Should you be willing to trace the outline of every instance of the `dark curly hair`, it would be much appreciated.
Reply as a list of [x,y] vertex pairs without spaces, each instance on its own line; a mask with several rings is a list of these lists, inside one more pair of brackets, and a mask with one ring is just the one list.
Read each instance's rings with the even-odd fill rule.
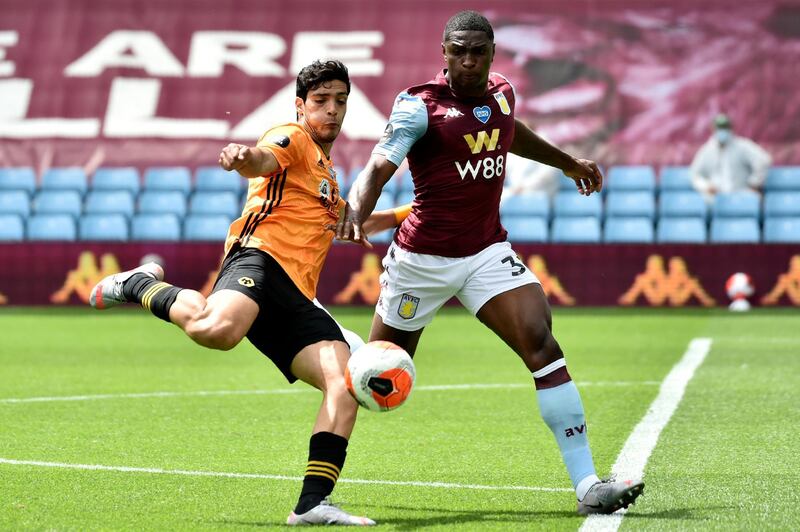
[[345,83],[349,95],[351,86],[347,67],[341,61],[333,60],[321,61],[317,60],[302,69],[297,77],[296,86],[296,96],[305,101],[309,91],[313,90],[319,87],[324,83],[335,80],[339,80]]
[[453,32],[460,31],[466,31],[471,30],[484,32],[492,42],[494,38],[493,28],[487,18],[475,11],[461,11],[452,16],[448,21],[445,27],[443,35],[443,42],[447,42]]

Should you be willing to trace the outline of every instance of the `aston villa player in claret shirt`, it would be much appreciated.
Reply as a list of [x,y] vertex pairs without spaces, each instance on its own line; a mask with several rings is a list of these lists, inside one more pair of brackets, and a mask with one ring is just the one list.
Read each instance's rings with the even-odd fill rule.
[[[576,158],[551,145],[515,118],[516,93],[508,79],[490,70],[495,51],[493,30],[488,20],[477,12],[465,11],[454,15],[446,24],[441,45],[445,68],[428,82],[408,88],[397,96],[385,133],[353,187],[348,200],[353,210],[338,221],[337,238],[359,242],[365,240],[361,223],[372,212],[383,187],[406,156],[413,177],[415,197],[410,214],[399,227],[385,257],[380,293],[369,340],[391,340],[413,355],[423,330],[446,300],[454,297],[517,353],[532,376],[541,415],[554,434],[577,496],[579,514],[610,513],[633,503],[645,486],[640,479],[599,480],[595,470],[587,436],[587,426],[580,395],[568,372],[564,355],[551,331],[551,311],[537,277],[517,257],[500,222],[499,207],[508,152],[553,166],[575,181],[577,193],[588,195],[601,191],[603,177],[595,162]],[[534,467],[537,449],[528,449]]]

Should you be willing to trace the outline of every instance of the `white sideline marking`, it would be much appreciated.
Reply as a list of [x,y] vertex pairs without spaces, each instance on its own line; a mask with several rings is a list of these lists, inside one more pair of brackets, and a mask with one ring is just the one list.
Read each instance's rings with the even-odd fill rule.
[[[114,394],[97,394],[66,396],[53,396],[18,398],[0,398],[0,404],[36,403],[45,402],[85,401],[112,399],[166,398],[179,397],[230,396],[243,395],[275,395],[311,393],[317,391],[312,388],[294,388],[290,389],[254,390],[221,390],[217,391],[159,392],[128,393]],[[449,391],[483,389],[507,389],[532,388],[532,384],[478,384],[427,385],[415,386],[414,391]],[[659,381],[598,381],[596,382],[577,382],[578,387],[589,386],[621,386],[658,385]]]
[[[146,468],[119,466],[112,466],[93,464],[74,464],[55,462],[24,460],[19,460],[0,458],[0,464],[67,469],[156,474],[207,477],[218,477],[241,478],[275,480],[301,482],[304,477],[292,476],[263,474],[181,470],[175,470],[156,468]],[[526,486],[500,486],[436,482],[373,480],[340,478],[337,483],[344,483],[439,488],[481,490],[508,491],[567,492],[574,491],[570,488],[561,488]]]
[[[702,364],[710,350],[712,340],[708,338],[695,338],[690,343],[682,358],[672,369],[662,382],[659,393],[644,416],[631,433],[612,468],[612,473],[621,479],[641,478],[648,460],[658,441],[660,435],[679,405],[689,382],[693,377],[698,367]],[[614,532],[618,530],[625,513],[625,508],[611,515],[590,515],[583,524],[579,532]]]

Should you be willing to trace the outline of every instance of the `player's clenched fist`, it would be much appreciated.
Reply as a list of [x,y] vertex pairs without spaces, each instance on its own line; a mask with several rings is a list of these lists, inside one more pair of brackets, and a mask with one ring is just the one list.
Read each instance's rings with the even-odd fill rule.
[[241,144],[229,143],[221,152],[219,158],[219,164],[226,170],[238,170],[252,161],[253,153],[249,147]]

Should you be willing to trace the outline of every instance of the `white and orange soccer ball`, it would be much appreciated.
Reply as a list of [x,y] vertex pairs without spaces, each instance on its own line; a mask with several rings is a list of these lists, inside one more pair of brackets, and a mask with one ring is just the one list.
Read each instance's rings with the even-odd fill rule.
[[731,275],[726,282],[726,290],[727,294],[732,301],[728,308],[733,311],[746,311],[750,309],[750,304],[747,298],[753,295],[754,289],[752,280],[748,274],[742,272],[738,272]]
[[365,344],[350,357],[345,373],[346,384],[349,392],[363,408],[374,411],[387,411],[397,408],[406,401],[414,385],[416,373],[414,363],[407,352],[392,342],[384,341],[374,341]]

